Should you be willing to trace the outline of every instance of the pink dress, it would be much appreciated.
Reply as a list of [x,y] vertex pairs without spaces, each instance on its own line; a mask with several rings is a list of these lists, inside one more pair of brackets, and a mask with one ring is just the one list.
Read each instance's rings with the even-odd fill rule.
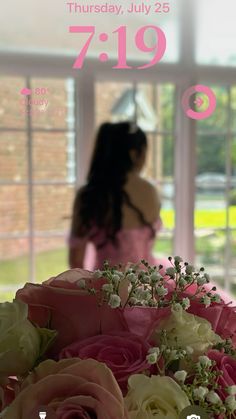
[[[129,262],[133,263],[137,263],[144,259],[151,265],[158,265],[169,266],[169,263],[167,259],[160,259],[153,257],[152,250],[154,243],[156,237],[152,234],[150,227],[146,226],[139,226],[141,227],[122,229],[117,233],[117,245],[115,246],[111,241],[107,241],[104,246],[100,247],[99,246],[105,239],[104,231],[100,230],[96,230],[96,234],[93,238],[93,231],[90,235],[91,239],[88,237],[83,239],[72,237],[69,240],[69,245],[75,247],[80,243],[86,243],[86,250],[84,264],[83,268],[91,270],[97,269],[101,269],[105,260],[108,260],[111,265],[126,264]],[[159,218],[152,226],[156,234],[158,233],[162,226],[161,220]]]
[[[96,236],[91,239],[89,237],[83,238],[72,237],[68,240],[71,247],[75,247],[81,243],[86,243],[86,249],[83,268],[89,270],[102,269],[104,261],[107,260],[111,266],[117,265],[121,263],[125,265],[130,262],[133,263],[137,263],[144,259],[151,265],[162,265],[164,269],[160,271],[163,275],[167,267],[172,266],[167,258],[157,258],[153,256],[152,251],[156,236],[153,237],[153,234],[148,226],[142,226],[137,228],[125,229],[120,230],[117,235],[117,246],[114,246],[109,240],[103,247],[99,247],[99,244],[105,240],[104,232],[96,230]],[[217,291],[221,296],[221,297],[227,304],[231,303],[236,306],[235,298],[230,294],[225,291],[217,284],[216,285],[213,281],[205,287],[210,291],[214,285],[217,287]],[[162,226],[161,218],[152,225],[157,235]],[[190,287],[187,292],[195,293],[195,287]]]

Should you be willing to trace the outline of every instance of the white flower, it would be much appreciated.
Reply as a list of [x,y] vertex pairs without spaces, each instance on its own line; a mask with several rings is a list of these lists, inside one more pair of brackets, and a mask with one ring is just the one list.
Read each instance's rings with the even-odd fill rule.
[[198,361],[199,359],[199,364],[203,367],[210,367],[212,365],[212,361],[206,356],[202,355],[204,356],[199,356]]
[[228,396],[225,400],[225,402],[230,411],[232,411],[232,412],[236,410],[236,400],[234,396],[232,395]]
[[198,388],[194,389],[193,394],[194,392],[194,396],[196,400],[204,400],[209,391],[206,387],[199,386]]
[[139,300],[137,298],[133,297],[131,297],[129,301],[130,304],[132,305],[136,305],[137,304]]
[[204,276],[206,280],[206,282],[210,282],[210,278],[209,274],[205,273],[204,272]]
[[153,347],[151,348],[150,348],[148,352],[151,353],[156,353],[158,357],[160,355],[160,351],[159,347]]
[[178,348],[185,349],[190,346],[193,350],[193,357],[195,358],[206,353],[207,350],[215,344],[222,341],[220,337],[213,331],[210,323],[205,319],[186,312],[179,303],[179,310],[176,310],[176,307],[172,308],[170,315],[159,322],[155,331],[151,338],[158,347],[160,341],[162,330],[166,330],[168,345],[173,348]]
[[214,302],[219,303],[221,302],[221,298],[219,294],[214,294],[212,299],[213,299]]
[[176,271],[174,267],[168,267],[166,270],[166,274],[171,277],[174,277],[176,273]]
[[153,272],[150,277],[151,282],[152,284],[156,284],[158,282],[162,279],[162,277],[159,273],[155,272]]
[[227,389],[227,390],[230,396],[231,395],[236,395],[236,385],[231,385],[233,386],[229,386]]
[[185,287],[187,284],[187,282],[182,276],[179,281],[179,285],[182,287]]
[[210,297],[209,297],[205,295],[205,297],[204,295],[202,299],[204,304],[206,307],[207,307],[211,305],[211,301]]
[[185,348],[188,355],[194,354],[193,353],[194,351],[192,347],[190,346],[186,346],[186,348]]
[[184,260],[179,256],[175,256],[174,259],[176,263],[180,263]]
[[112,277],[112,280],[115,285],[117,285],[120,281],[121,278],[120,277],[118,274],[114,274]]
[[162,286],[160,287],[156,287],[156,291],[158,295],[158,296],[162,297],[168,294],[168,289],[167,289]]
[[102,271],[100,270],[95,270],[93,275],[94,275],[95,278],[98,279],[102,277],[103,275]]
[[184,383],[187,376],[187,372],[184,370],[179,371],[175,372],[174,376],[178,382],[179,381],[180,383]]
[[201,286],[205,284],[207,283],[205,282],[207,282],[205,277],[198,277],[197,279],[197,283],[200,287]]
[[187,275],[191,275],[194,271],[194,267],[191,265],[187,265],[185,269],[185,271]]
[[143,374],[135,374],[130,377],[128,382],[129,384],[129,390],[125,400],[130,419],[162,419],[166,418],[173,419],[178,419],[180,414],[184,408],[190,405],[190,403],[184,391],[182,390],[177,382],[171,378],[166,376],[154,376],[148,377]]
[[127,276],[127,280],[130,281],[131,284],[134,284],[136,281],[136,275],[133,273],[129,273]]
[[45,329],[41,329],[34,327],[32,323],[28,320],[28,305],[16,299],[13,303],[4,303],[0,304],[0,377],[22,375],[27,374],[34,366],[36,362],[43,353],[41,353],[42,349],[45,350],[45,345],[55,336],[55,332]]
[[77,281],[77,284],[78,288],[83,289],[85,289],[86,285],[86,281],[83,279],[81,279]]
[[149,364],[151,364],[151,365],[156,363],[157,361],[157,353],[155,352],[151,353],[149,353],[146,358]]
[[113,292],[113,285],[111,284],[104,284],[103,286],[102,284],[102,289],[104,292],[111,293]]
[[209,402],[213,404],[218,404],[222,403],[222,401],[217,393],[213,391],[210,391],[207,395],[206,397]]
[[184,298],[183,297],[182,304],[183,307],[186,311],[190,306],[190,301],[188,297]]
[[108,303],[112,308],[116,308],[120,307],[121,302],[121,298],[118,295],[112,294],[110,297],[109,303]]

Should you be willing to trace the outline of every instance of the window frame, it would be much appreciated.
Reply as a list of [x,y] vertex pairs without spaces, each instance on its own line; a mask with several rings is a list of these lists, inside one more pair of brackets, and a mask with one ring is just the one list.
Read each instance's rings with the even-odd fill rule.
[[[176,115],[175,134],[176,142],[174,159],[175,163],[175,223],[174,252],[190,262],[194,262],[195,252],[194,224],[195,188],[196,158],[196,122],[186,117],[181,106],[181,99],[184,92],[188,87],[199,83],[210,84],[217,84],[236,85],[236,73],[234,67],[222,67],[197,64],[195,58],[195,42],[196,34],[194,6],[192,2],[183,2],[184,6],[183,18],[179,26],[180,54],[179,61],[175,63],[160,63],[155,67],[142,71],[133,69],[131,73],[129,70],[116,71],[111,68],[115,64],[114,60],[101,64],[94,57],[87,58],[85,71],[76,71],[71,68],[74,60],[74,54],[50,54],[42,52],[36,53],[16,50],[6,51],[0,51],[0,75],[34,77],[73,78],[75,82],[75,110],[76,160],[77,164],[76,179],[76,187],[81,186],[85,180],[87,168],[92,150],[95,125],[95,84],[97,81],[130,82],[130,78],[136,83],[173,83],[176,87]],[[231,278],[225,265],[225,287],[230,288]],[[226,166],[226,174],[229,173],[229,156]],[[137,66],[141,63],[137,61],[132,61],[132,65]]]

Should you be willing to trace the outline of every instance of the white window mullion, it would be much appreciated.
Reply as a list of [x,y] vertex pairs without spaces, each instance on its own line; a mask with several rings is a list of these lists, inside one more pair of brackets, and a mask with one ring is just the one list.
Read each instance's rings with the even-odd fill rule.
[[93,78],[86,75],[82,78],[78,80],[78,84],[76,80],[75,90],[75,94],[76,106],[75,114],[76,146],[76,157],[77,166],[76,174],[77,182],[77,187],[80,187],[85,182],[90,160],[93,147],[94,140],[95,124],[95,86]]
[[[184,115],[181,106],[177,106],[176,117],[176,134],[175,157],[175,202],[176,214],[175,225],[174,248],[175,254],[180,256],[186,261],[193,263],[194,259],[194,212],[195,190],[196,157],[195,148],[195,122]],[[191,84],[189,84],[177,87],[177,103],[181,103],[181,99],[184,92]]]
[[[28,154],[28,201],[29,215],[28,213],[29,219],[29,259],[30,257],[29,264],[29,282],[35,282],[35,254],[34,231],[34,198],[33,175],[33,137],[32,124],[31,115],[29,111],[27,114],[27,132],[28,148],[27,146]],[[26,78],[26,85],[28,89],[32,89],[31,88],[30,78]]]

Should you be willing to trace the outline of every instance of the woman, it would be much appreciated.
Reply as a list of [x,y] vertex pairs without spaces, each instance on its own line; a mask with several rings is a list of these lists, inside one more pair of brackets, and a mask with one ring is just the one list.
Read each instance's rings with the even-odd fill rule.
[[[160,213],[160,199],[156,189],[151,183],[141,177],[140,173],[144,165],[147,151],[147,137],[141,129],[127,122],[113,124],[105,122],[98,131],[95,148],[87,178],[87,184],[80,189],[75,197],[70,239],[69,262],[71,268],[80,267],[86,267],[92,269],[102,267],[105,259],[113,265],[120,263],[135,262],[145,259],[151,264],[157,264],[162,262],[154,259],[151,252],[156,233],[160,228],[161,224]],[[95,246],[96,254],[94,263],[85,263],[85,250],[90,241]]]

